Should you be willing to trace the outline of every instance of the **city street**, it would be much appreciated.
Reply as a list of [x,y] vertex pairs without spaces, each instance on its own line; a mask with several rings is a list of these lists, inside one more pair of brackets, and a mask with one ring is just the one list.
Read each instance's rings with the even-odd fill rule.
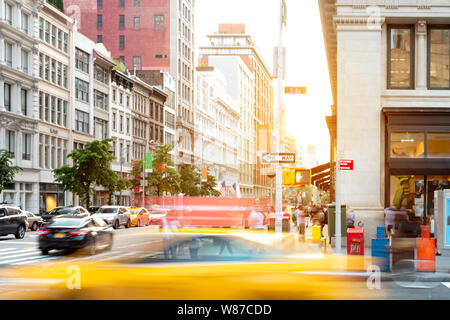
[[[34,265],[38,268],[45,262],[45,266],[51,266],[53,262],[65,260],[75,263],[79,261],[96,261],[102,263],[106,263],[140,253],[145,254],[145,249],[150,245],[161,241],[160,233],[156,227],[131,228],[127,229],[123,228],[115,230],[114,245],[112,251],[100,252],[92,256],[76,255],[67,256],[63,253],[56,251],[52,252],[47,256],[43,256],[37,246],[37,232],[27,232],[25,239],[18,240],[11,236],[0,238],[0,268],[13,266]],[[405,300],[412,299],[439,299],[450,300],[450,275],[441,272],[434,274],[417,273],[416,281],[399,278],[391,278],[392,273],[385,273],[380,283],[381,289],[364,289],[367,295],[360,298]],[[358,287],[363,288],[368,278],[368,274],[361,272],[338,272],[333,275],[344,278],[349,277],[358,279]],[[325,272],[324,275],[330,275]]]

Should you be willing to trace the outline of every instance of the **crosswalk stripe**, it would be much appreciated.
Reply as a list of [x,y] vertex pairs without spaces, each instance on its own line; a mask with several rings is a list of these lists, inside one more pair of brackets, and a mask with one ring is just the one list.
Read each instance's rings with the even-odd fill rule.
[[[121,258],[135,254],[135,252],[129,252],[127,253],[117,254],[110,257],[99,259],[99,261],[103,261],[112,260],[116,259]],[[92,257],[95,258],[95,256]]]
[[41,256],[35,252],[30,252],[28,253],[20,254],[8,256],[2,258],[5,260],[0,260],[0,264],[4,264],[4,262],[2,261],[10,261],[12,259],[13,261],[16,257],[17,258],[28,256]]
[[9,260],[5,261],[1,261],[0,264],[12,264],[16,262],[18,262],[30,260],[35,259],[35,261],[39,261],[47,259],[49,259],[49,257],[45,256],[32,256],[34,257],[22,258]]
[[17,241],[9,241],[6,243],[11,244],[32,244],[36,245],[37,244],[36,240],[35,242],[31,242],[19,241],[21,242]]
[[17,263],[13,263],[13,265],[22,265],[29,264],[37,262],[48,261],[58,259],[58,257],[47,257],[47,260],[41,259],[35,260],[31,260]]
[[[41,250],[33,249],[24,249],[26,250],[22,250],[16,251],[21,254],[22,253],[31,252],[31,251],[35,252],[39,252]],[[10,252],[0,252],[0,255],[9,255],[14,252],[8,251]],[[12,255],[13,258],[16,255]]]
[[450,282],[442,282],[443,285],[450,289]]
[[5,249],[0,249],[0,252],[6,251],[10,251],[17,250],[17,248],[3,248]]

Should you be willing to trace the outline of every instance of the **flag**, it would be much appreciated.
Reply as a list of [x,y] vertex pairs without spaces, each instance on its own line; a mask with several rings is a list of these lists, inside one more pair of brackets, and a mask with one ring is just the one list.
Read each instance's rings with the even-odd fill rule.
[[236,197],[236,183],[234,183],[232,187],[229,188],[230,191],[233,197]]
[[220,192],[222,197],[225,197],[226,195],[226,185],[224,180],[221,184]]

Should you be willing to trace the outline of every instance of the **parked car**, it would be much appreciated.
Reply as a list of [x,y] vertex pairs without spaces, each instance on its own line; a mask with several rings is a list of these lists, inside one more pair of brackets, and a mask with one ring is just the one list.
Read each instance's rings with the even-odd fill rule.
[[47,255],[49,251],[54,249],[61,250],[72,250],[85,249],[90,254],[95,254],[97,250],[102,249],[110,250],[113,245],[113,229],[104,222],[101,218],[93,216],[60,215],[52,220],[39,234],[39,247],[43,255]]
[[9,234],[14,234],[16,239],[20,239],[24,238],[28,225],[27,217],[22,211],[19,207],[11,205],[6,205],[2,204],[0,207],[0,236],[5,236]]
[[102,206],[92,206],[88,208],[88,212],[91,214],[93,214],[97,212],[101,207]]
[[168,210],[164,209],[157,205],[153,205],[149,211],[150,217],[150,225],[157,225],[162,227],[163,226],[167,223],[167,216]]
[[44,221],[41,216],[36,215],[29,211],[23,211],[24,214],[26,214],[29,227],[30,230],[34,231],[39,230],[44,223]]
[[146,208],[131,208],[131,207],[127,209],[130,213],[131,221],[131,225],[139,227],[144,226],[148,226],[150,222],[150,215]]
[[122,206],[102,206],[95,214],[95,216],[102,218],[106,223],[112,225],[114,229],[118,229],[122,225],[128,228],[131,226],[131,217],[130,213],[126,207]]
[[50,222],[54,217],[61,215],[65,215],[84,216],[88,216],[90,215],[88,211],[84,208],[80,206],[68,206],[66,207],[57,207],[52,210],[48,213],[42,215],[43,221],[44,219],[44,224],[46,224]]

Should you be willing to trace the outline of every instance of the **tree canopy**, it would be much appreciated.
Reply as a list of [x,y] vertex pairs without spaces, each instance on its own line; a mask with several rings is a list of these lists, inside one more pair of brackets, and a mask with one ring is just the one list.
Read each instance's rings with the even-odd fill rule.
[[[153,165],[152,172],[148,174],[147,179],[149,187],[153,187],[154,191],[153,191],[157,196],[161,196],[163,192],[168,192],[174,194],[180,191],[180,174],[173,168],[174,164],[172,160],[170,152],[172,151],[172,147],[167,144],[160,144],[158,149],[153,153]],[[164,169],[162,168],[164,165]]]
[[0,193],[2,192],[6,184],[14,183],[15,174],[24,169],[16,166],[13,166],[12,160],[13,158],[11,154],[6,150],[0,150]]
[[55,181],[62,183],[65,189],[79,195],[85,203],[87,209],[90,205],[90,201],[91,189],[94,183],[98,185],[111,187],[113,181],[119,181],[112,178],[115,174],[110,168],[110,163],[115,157],[109,152],[110,146],[110,142],[114,139],[107,139],[103,140],[95,140],[86,144],[85,149],[75,149],[67,156],[73,160],[73,166],[65,165],[60,168],[53,170],[55,177]]
[[62,12],[64,12],[64,5],[63,0],[47,0],[48,3],[50,3],[60,10]]

